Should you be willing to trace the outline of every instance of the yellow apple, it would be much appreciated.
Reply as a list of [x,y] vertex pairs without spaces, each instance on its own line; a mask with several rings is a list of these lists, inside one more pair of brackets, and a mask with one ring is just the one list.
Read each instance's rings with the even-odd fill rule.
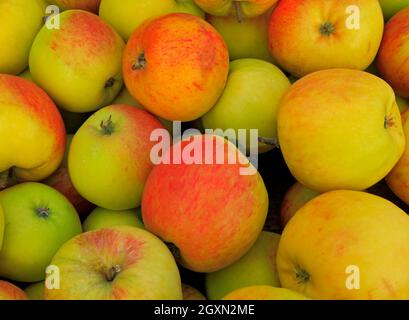
[[36,35],[43,25],[43,16],[45,16],[46,4],[44,0],[0,0],[0,19],[1,23],[0,34],[0,41],[1,45],[0,56],[0,73],[14,74],[15,75],[23,71],[28,65],[28,59],[31,46]]
[[332,69],[313,73],[297,81],[287,92],[281,102],[278,114],[278,136],[281,149],[288,167],[298,181],[308,188],[321,192],[340,189],[364,190],[383,179],[398,161],[403,152],[405,143],[400,114],[392,88],[383,80],[371,74],[361,71],[341,69]]
[[392,203],[382,198],[364,192],[339,190],[326,193],[315,198],[302,207],[290,221],[285,228],[280,241],[277,258],[277,264],[280,280],[283,287],[299,292],[314,299],[409,299],[409,216]]
[[84,232],[102,228],[124,225],[132,226],[140,228],[145,228],[138,216],[138,213],[140,213],[140,209],[117,211],[110,210],[98,207],[92,211],[83,223],[83,228]]

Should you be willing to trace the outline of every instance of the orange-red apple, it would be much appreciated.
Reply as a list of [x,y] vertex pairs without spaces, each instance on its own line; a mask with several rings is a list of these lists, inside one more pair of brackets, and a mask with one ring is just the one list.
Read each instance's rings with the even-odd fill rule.
[[28,300],[28,297],[25,292],[16,286],[6,281],[0,280],[0,300]]

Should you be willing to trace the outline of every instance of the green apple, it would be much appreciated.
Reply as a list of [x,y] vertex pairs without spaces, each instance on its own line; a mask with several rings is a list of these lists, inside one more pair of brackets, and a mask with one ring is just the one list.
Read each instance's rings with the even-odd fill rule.
[[208,16],[207,19],[216,29],[222,36],[226,42],[229,50],[230,59],[233,60],[245,58],[254,58],[273,62],[273,59],[269,51],[268,44],[268,24],[271,13],[270,11],[262,15],[254,18],[247,18],[240,22],[233,16],[222,17],[216,16]]
[[241,259],[226,268],[216,272],[206,274],[206,290],[208,298],[212,300],[218,300],[222,298],[230,292],[243,287],[258,285],[262,285],[279,286],[279,280],[276,268],[276,254],[280,238],[278,234],[263,231],[254,245]]
[[142,1],[128,0],[124,0],[120,1],[116,0],[102,0],[100,5],[99,16],[111,24],[120,34],[123,38],[127,40],[136,28],[146,20],[151,18],[155,18],[166,14],[178,12],[192,14],[204,18],[204,13],[195,5],[193,0],[146,0]]
[[102,108],[91,116],[77,132],[72,140],[68,157],[68,170],[72,183],[81,196],[98,206],[113,210],[126,210],[140,207],[145,182],[153,166],[150,156],[151,149],[155,144],[150,138],[151,133],[156,129],[164,129],[160,122],[152,115],[146,111],[127,105],[113,105]]
[[45,276],[45,269],[60,246],[68,240],[82,231],[81,224],[77,213],[72,205],[62,194],[50,187],[39,183],[28,182],[11,187],[0,192],[0,204],[3,208],[5,220],[5,230],[2,249],[0,253],[0,275],[9,279],[26,282],[34,282],[43,280]]
[[45,299],[50,300],[134,300],[138,299],[149,300],[182,300],[181,280],[178,268],[174,258],[165,244],[158,238],[145,230],[128,226],[119,226],[115,227],[99,229],[81,234],[65,243],[58,251],[52,260],[51,264],[59,269],[60,289],[45,288]]
[[387,20],[389,19],[399,11],[407,7],[409,7],[409,0],[378,0],[381,5],[384,15],[385,19]]
[[46,282],[43,281],[39,282],[31,284],[24,289],[25,293],[26,293],[30,300],[44,300],[45,283]]
[[34,41],[30,54],[29,61],[30,70],[34,82],[41,86],[53,99],[60,108],[73,112],[82,113],[96,110],[111,103],[122,88],[122,55],[124,47],[124,42],[111,26],[95,15],[89,12],[80,10],[68,10],[60,14],[60,29],[50,29],[45,26],[41,29]]
[[98,207],[99,208],[94,209],[91,213],[86,219],[83,223],[83,229],[85,232],[97,229],[125,225],[132,226],[140,228],[145,228],[139,217],[140,208],[131,210],[117,211],[110,210]]
[[[222,95],[215,106],[206,114],[202,118],[203,124],[206,129],[246,129],[248,134],[250,129],[259,129],[259,136],[270,139],[276,138],[277,130],[277,112],[280,100],[286,91],[290,86],[289,80],[279,68],[268,62],[256,59],[240,59],[233,61],[230,65],[230,71],[226,87]],[[259,143],[259,152],[265,152],[271,150],[274,146],[263,143]],[[250,140],[248,135],[247,140],[247,145]]]
[[1,45],[0,56],[0,73],[4,73],[17,75],[25,69],[28,65],[28,59],[31,46],[36,35],[43,25],[43,16],[45,15],[46,3],[42,0],[12,0],[0,0],[0,19],[1,23],[0,34],[0,41]]

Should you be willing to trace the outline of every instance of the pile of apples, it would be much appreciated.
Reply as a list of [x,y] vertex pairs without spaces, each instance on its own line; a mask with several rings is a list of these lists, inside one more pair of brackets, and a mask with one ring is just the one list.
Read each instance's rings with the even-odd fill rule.
[[[409,216],[396,203],[371,193],[371,187],[383,180],[400,200],[409,205],[409,81],[409,0],[47,0],[0,0],[0,299],[192,299],[233,300],[274,299],[409,299]],[[237,132],[241,129],[258,129],[258,155],[279,152],[297,183],[280,199],[281,209],[271,215],[281,217],[282,234],[269,231],[269,201],[278,196],[267,191],[270,177],[260,175],[241,149],[219,135],[202,134],[208,129]],[[152,138],[154,132],[174,132],[176,120],[198,134],[171,142],[157,154],[169,157],[171,163],[153,163],[152,154],[160,141]],[[212,156],[222,149],[224,160],[232,156],[242,160],[235,163],[227,161],[194,163],[186,161],[193,152],[208,160],[205,150],[210,139]],[[203,275],[205,285],[194,290],[190,278]],[[255,174],[239,174],[242,166],[252,167]],[[271,160],[268,167],[280,168]]]

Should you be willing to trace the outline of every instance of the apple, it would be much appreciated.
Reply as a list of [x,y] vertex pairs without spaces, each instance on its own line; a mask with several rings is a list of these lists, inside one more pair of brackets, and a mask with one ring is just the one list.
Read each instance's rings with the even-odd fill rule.
[[52,187],[61,193],[69,200],[76,210],[80,216],[84,216],[90,213],[95,207],[94,205],[82,197],[77,191],[74,187],[69,176],[68,169],[68,152],[72,141],[73,135],[67,135],[67,141],[66,150],[63,161],[59,168],[49,177],[42,182]]
[[224,16],[235,15],[237,20],[240,21],[244,18],[253,18],[263,14],[266,12],[274,5],[279,1],[277,0],[213,0],[194,0],[196,4],[206,12],[212,15],[217,16]]
[[278,275],[276,268],[276,256],[280,235],[266,231],[262,232],[254,246],[239,260],[231,265],[219,271],[206,274],[206,288],[207,296],[212,300],[219,300],[232,291],[245,287],[259,285],[280,286]]
[[116,226],[127,225],[136,227],[140,228],[144,228],[143,222],[139,219],[138,214],[139,208],[131,210],[115,211],[102,208],[98,207],[99,208],[94,209],[91,213],[86,219],[83,223],[83,231],[89,231],[102,228],[106,228]]
[[[254,244],[262,230],[266,218],[268,206],[268,196],[263,180],[257,171],[232,143],[219,136],[211,135],[197,135],[177,142],[169,149],[163,152],[165,160],[168,156],[170,161],[164,161],[156,165],[147,179],[142,201],[142,214],[145,228],[158,236],[170,245],[178,262],[188,269],[198,272],[213,272],[226,267],[241,258]],[[252,175],[242,175],[241,171],[245,166],[252,171]],[[192,157],[194,161],[185,153],[191,154],[192,150],[196,153]],[[238,160],[228,162],[228,158]]]
[[0,142],[0,189],[19,181],[38,181],[44,179],[55,171],[62,161],[65,147],[65,130],[63,122],[58,110],[53,102],[44,91],[31,82],[15,76],[0,74],[0,123],[0,134],[2,138]]
[[407,271],[409,267],[409,218],[406,213],[387,200],[365,192],[338,190],[320,195],[303,206],[290,221],[285,228],[280,241],[277,257],[277,264],[280,280],[283,287],[299,292],[314,299],[409,299],[409,275]]
[[370,65],[375,58],[382,38],[384,22],[382,11],[378,1],[368,0],[318,0],[310,1],[280,0],[272,14],[269,29],[269,46],[273,57],[281,67],[295,76],[300,77],[315,71],[334,68],[340,68],[364,70]]
[[29,1],[25,0],[0,0],[0,19],[1,23],[0,38],[0,42],[2,45],[0,52],[0,73],[4,73],[17,75],[25,69],[28,65],[28,59],[31,46],[36,35],[43,25],[43,17],[45,14],[46,4],[44,0],[33,0]]
[[144,230],[138,228],[126,226],[104,228],[84,233],[70,240],[61,247],[50,263],[58,268],[60,276],[60,289],[45,288],[45,300],[167,300],[182,300],[181,282],[179,272],[176,263],[167,247],[156,237]]
[[280,208],[280,216],[281,226],[284,228],[289,221],[296,213],[301,207],[321,193],[310,189],[304,186],[300,183],[296,182],[287,192],[285,195]]
[[146,0],[142,1],[126,0],[119,1],[115,0],[102,0],[100,6],[99,15],[116,29],[125,40],[128,40],[134,30],[142,24],[146,20],[159,17],[166,14],[179,12],[192,14],[204,19],[204,13],[194,4],[193,0]]
[[60,29],[50,29],[45,26],[41,29],[34,41],[30,54],[29,63],[31,74],[34,81],[44,89],[54,100],[59,107],[65,110],[80,113],[93,111],[109,104],[114,99],[121,89],[122,85],[121,65],[124,42],[114,29],[100,18],[92,13],[80,10],[70,10],[59,14],[60,24]]
[[24,289],[24,291],[30,300],[44,300],[45,283],[46,282],[42,281],[40,282],[39,282],[31,284]]
[[[403,201],[407,204],[409,204],[409,169],[409,143],[406,143],[405,150],[402,156],[398,162],[395,166],[389,173],[386,178],[386,181],[389,187],[393,192],[396,195]],[[409,138],[409,111],[407,111],[402,114],[403,129],[407,142]]]
[[409,100],[407,99],[401,98],[403,97],[396,96],[396,101],[400,111],[402,113],[408,109],[409,107]]
[[3,280],[0,280],[0,301],[3,300],[28,300],[28,298],[24,291],[19,288],[11,283],[8,282]]
[[278,136],[281,149],[285,160],[294,177],[307,188],[321,192],[340,189],[365,190],[384,178],[397,162],[403,153],[405,143],[400,114],[392,88],[383,80],[371,74],[356,70],[332,69],[313,73],[297,81],[287,92],[281,102],[278,115]]
[[0,249],[1,251],[3,241],[4,229],[5,225],[4,224],[4,215],[2,207],[0,205]]
[[377,64],[381,76],[393,87],[397,94],[404,98],[409,98],[409,27],[409,8],[406,8],[397,14],[386,24],[384,36],[378,53]]
[[379,0],[381,6],[386,20],[390,19],[393,16],[399,11],[407,7],[409,7],[409,0]]
[[215,29],[204,20],[189,14],[169,14],[143,24],[135,30],[128,42],[124,54],[123,72],[125,82],[130,94],[148,110],[159,117],[169,120],[190,121],[199,118],[213,107],[222,93],[227,80],[229,61],[228,52],[225,42]]
[[220,17],[216,16],[208,16],[207,19],[210,24],[222,35],[228,47],[230,58],[232,60],[247,58],[255,58],[273,62],[273,59],[269,51],[268,40],[268,26],[271,14],[270,11],[257,17],[244,19],[240,22],[233,16]]
[[201,292],[194,288],[188,285],[184,284],[182,284],[183,300],[196,300],[198,301],[203,300],[207,300],[206,298]]
[[94,13],[98,13],[98,11],[101,0],[47,0],[49,4],[56,5],[62,10],[79,9],[89,11]]
[[131,106],[123,105],[111,105],[103,108],[92,115],[74,135],[68,155],[68,167],[71,180],[75,188],[81,196],[98,206],[113,210],[126,210],[139,207],[141,202],[142,193],[146,179],[153,167],[150,157],[150,152],[155,143],[150,140],[150,136],[153,130],[163,128],[160,122],[153,116],[147,112]]
[[300,294],[290,290],[284,288],[280,288],[264,285],[258,286],[251,286],[238,289],[226,295],[222,300],[306,300],[307,298]]
[[0,252],[0,276],[13,280],[25,282],[34,282],[43,280],[45,276],[45,269],[60,246],[69,239],[81,232],[81,223],[74,208],[64,196],[52,188],[43,184],[32,182],[27,182],[6,189],[0,192],[0,204],[3,209],[6,227],[4,233],[3,246]]
[[[281,70],[272,64],[265,61],[254,59],[241,59],[233,61],[230,65],[230,70],[228,80],[224,92],[214,107],[206,114],[202,117],[203,125],[206,129],[221,129],[226,130],[230,128],[236,130],[236,136],[238,136],[238,129],[247,129],[247,151],[250,147],[250,129],[259,129],[259,135],[265,138],[273,139],[277,137],[277,115],[279,103],[284,94],[291,85],[289,80]],[[259,143],[258,152],[266,152],[272,150],[273,146],[263,143]]]

